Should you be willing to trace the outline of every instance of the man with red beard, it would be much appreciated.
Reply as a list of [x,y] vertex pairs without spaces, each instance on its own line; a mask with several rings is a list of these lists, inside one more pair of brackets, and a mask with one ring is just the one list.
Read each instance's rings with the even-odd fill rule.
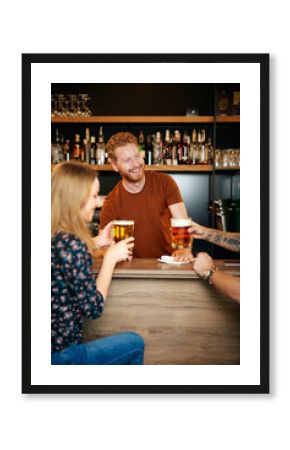
[[145,162],[139,151],[138,142],[135,136],[128,132],[120,132],[113,135],[109,140],[107,144],[108,157],[113,169],[120,174],[122,178],[106,198],[102,208],[101,215],[100,228],[103,229],[106,224],[113,220],[134,220],[134,231],[135,243],[133,256],[141,258],[157,258],[163,255],[172,255],[176,260],[189,262],[193,261],[193,256],[190,250],[186,249],[173,250],[171,246],[171,218],[188,218],[187,212],[179,190],[174,180],[168,175],[152,171],[145,171]]

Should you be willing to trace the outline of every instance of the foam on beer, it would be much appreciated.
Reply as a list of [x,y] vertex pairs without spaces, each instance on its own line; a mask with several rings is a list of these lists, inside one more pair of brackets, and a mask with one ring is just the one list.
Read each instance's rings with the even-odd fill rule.
[[191,220],[190,218],[182,219],[176,219],[172,218],[171,221],[171,226],[176,228],[183,227],[187,227],[191,226]]
[[134,225],[134,220],[114,220],[113,223],[114,224],[123,226],[126,225],[124,226],[129,225]]

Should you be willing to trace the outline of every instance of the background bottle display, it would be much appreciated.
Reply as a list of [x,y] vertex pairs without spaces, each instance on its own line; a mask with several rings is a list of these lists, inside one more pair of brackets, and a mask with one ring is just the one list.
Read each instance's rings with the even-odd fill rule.
[[[171,134],[171,130],[167,129],[162,132],[158,130],[154,133],[145,135],[142,129],[136,133],[138,141],[139,150],[147,165],[210,165],[214,164],[216,151],[213,147],[210,132],[204,128],[193,128],[190,133],[187,131],[174,130],[173,135]],[[71,147],[71,141],[64,136],[64,133],[60,133],[58,128],[55,129],[55,135],[52,140],[51,149],[51,164],[57,164],[65,160],[74,159],[94,165],[103,165],[107,163],[107,150],[102,126],[100,126],[97,143],[95,136],[91,136],[90,128],[87,127],[84,131],[84,136],[79,133],[74,135],[73,144]],[[223,152],[227,155],[229,153],[231,157],[228,164],[220,164],[221,167],[234,166],[239,167],[239,148],[225,148]],[[215,167],[219,167],[218,161]]]

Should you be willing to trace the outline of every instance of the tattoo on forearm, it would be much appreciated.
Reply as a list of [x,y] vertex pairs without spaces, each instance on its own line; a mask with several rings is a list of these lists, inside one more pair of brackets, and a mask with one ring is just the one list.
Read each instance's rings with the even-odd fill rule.
[[212,230],[207,233],[206,239],[210,242],[223,247],[232,251],[239,252],[240,250],[240,237],[239,233],[235,233],[225,232],[218,230]]

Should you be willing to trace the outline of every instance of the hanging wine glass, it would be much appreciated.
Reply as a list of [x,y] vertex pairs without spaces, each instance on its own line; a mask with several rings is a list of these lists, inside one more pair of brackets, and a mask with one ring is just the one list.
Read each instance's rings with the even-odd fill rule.
[[63,112],[66,117],[69,116],[69,101],[67,97],[65,97],[63,103]]
[[55,117],[59,116],[58,100],[57,95],[52,95],[51,97],[52,103],[51,116],[53,117]]
[[87,104],[90,99],[89,95],[87,94],[79,94],[79,96],[81,100],[81,110],[83,115],[86,116],[91,116],[92,114],[92,113]]
[[77,108],[77,95],[73,94],[69,94],[68,96],[69,102],[69,108],[68,112],[69,116],[76,117],[78,113]]
[[58,102],[58,114],[60,117],[64,117],[65,116],[65,112],[64,105],[65,95],[63,94],[57,94]]

